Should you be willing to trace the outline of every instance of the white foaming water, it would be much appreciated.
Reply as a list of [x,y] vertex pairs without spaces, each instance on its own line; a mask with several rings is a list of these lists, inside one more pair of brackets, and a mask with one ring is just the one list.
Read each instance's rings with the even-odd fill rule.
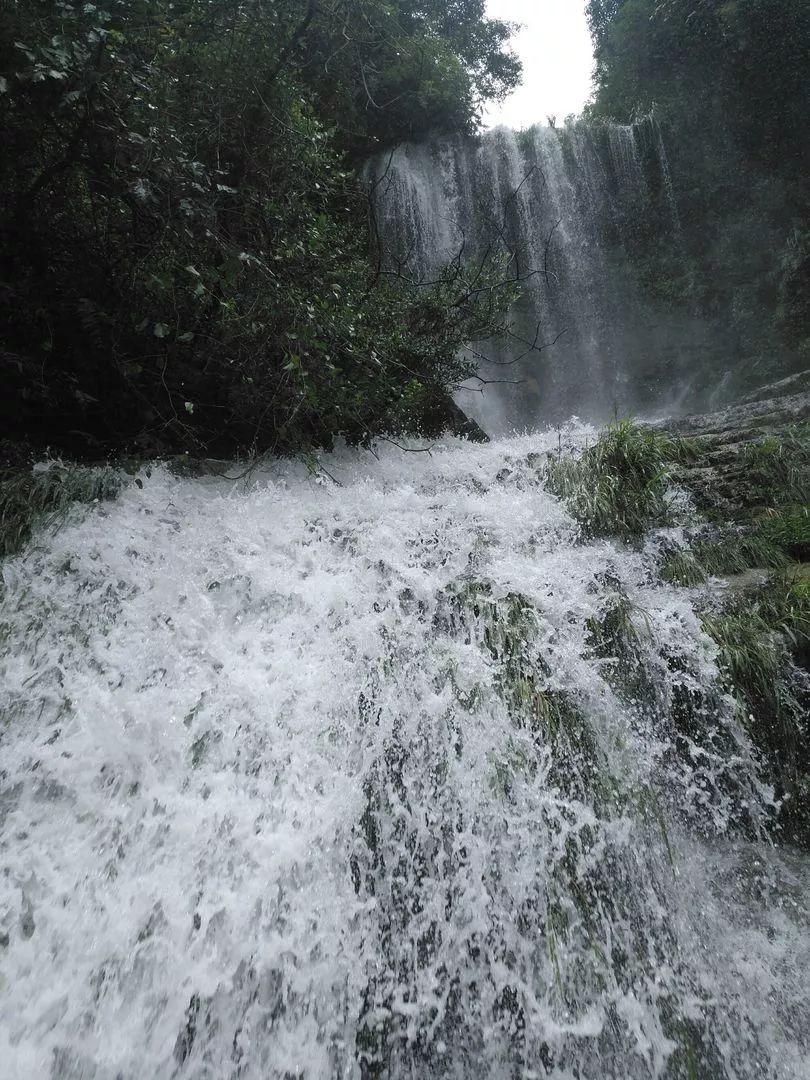
[[[761,838],[771,802],[731,703],[718,688],[714,646],[703,634],[687,593],[659,584],[650,553],[579,541],[574,521],[541,484],[537,454],[558,448],[556,432],[477,447],[452,440],[428,454],[342,452],[323,462],[333,480],[285,463],[241,481],[179,479],[162,470],[32,547],[3,568],[2,746],[0,920],[0,1072],[10,1078],[550,1077],[561,1080],[806,1079],[810,1004],[810,871],[806,858],[775,850]],[[632,631],[612,646],[597,632],[625,602]],[[588,435],[568,429],[563,443]]]

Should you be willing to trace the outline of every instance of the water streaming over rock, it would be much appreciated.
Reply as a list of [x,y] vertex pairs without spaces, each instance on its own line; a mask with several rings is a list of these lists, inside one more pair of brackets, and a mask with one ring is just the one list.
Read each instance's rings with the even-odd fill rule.
[[536,127],[520,134],[502,127],[476,139],[460,137],[423,145],[406,145],[382,155],[368,167],[385,264],[415,281],[431,281],[440,266],[459,256],[473,261],[496,249],[511,255],[509,272],[523,281],[524,295],[515,310],[513,336],[479,345],[480,374],[491,382],[482,396],[480,383],[463,390],[458,401],[492,432],[504,432],[576,415],[599,421],[634,412],[667,413],[712,402],[715,364],[703,364],[715,332],[710,322],[653,299],[650,289],[641,287],[634,269],[642,243],[669,246],[677,255],[682,236],[673,182],[662,133],[654,115],[635,126],[574,124],[561,129]]
[[451,441],[428,454],[336,452],[315,475],[291,462],[237,481],[180,479],[161,469],[53,535],[46,531],[2,570],[0,917],[0,1072],[8,1078],[474,1078],[549,1077],[558,1080],[802,1080],[810,1051],[810,866],[799,855],[772,849],[763,837],[772,800],[686,590],[660,584],[651,551],[583,541],[565,508],[542,486],[543,455],[581,443],[588,431],[571,429],[477,446]]

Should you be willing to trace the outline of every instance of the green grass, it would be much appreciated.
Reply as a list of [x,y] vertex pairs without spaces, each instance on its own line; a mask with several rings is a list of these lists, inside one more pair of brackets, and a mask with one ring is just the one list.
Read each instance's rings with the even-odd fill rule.
[[741,574],[750,569],[781,570],[788,567],[791,561],[790,550],[786,550],[775,530],[757,525],[716,530],[691,542],[690,546],[668,556],[662,564],[661,575],[664,581],[688,587],[700,585],[710,576],[731,576]]
[[[476,641],[494,667],[492,690],[505,705],[515,729],[515,739],[494,765],[492,788],[504,796],[509,796],[520,773],[531,774],[539,760],[531,748],[552,750],[548,781],[577,798],[600,800],[600,772],[603,762],[589,719],[572,692],[555,685],[552,671],[538,645],[539,612],[528,598],[516,592],[500,598],[494,597],[489,583],[468,576],[447,589],[445,608],[436,626],[444,630],[463,631]],[[466,690],[461,694],[454,685],[457,701],[465,708],[476,707],[486,692]],[[449,680],[454,684],[453,673],[448,672]]]
[[778,437],[770,436],[745,445],[739,450],[738,461],[747,471],[755,488],[772,506],[765,510],[753,508],[757,516],[746,513],[737,525],[717,523],[709,530],[692,538],[687,548],[670,554],[660,568],[663,580],[689,587],[697,586],[710,576],[728,576],[741,574],[750,569],[784,570],[793,562],[810,558],[810,508],[807,501],[810,470],[810,426],[796,424]]
[[790,426],[778,436],[769,436],[745,445],[740,452],[740,463],[753,473],[757,481],[770,489],[772,502],[780,504],[791,503],[805,504],[810,502],[810,424],[803,423]]
[[810,505],[789,505],[767,510],[758,523],[761,534],[773,544],[796,559],[803,560],[810,559]]
[[668,518],[667,492],[669,467],[674,463],[692,460],[698,449],[688,441],[674,438],[648,428],[643,428],[629,420],[622,420],[608,426],[600,435],[596,443],[586,448],[579,457],[558,455],[549,457],[544,467],[544,477],[548,490],[562,499],[579,523],[585,537],[617,536],[625,540],[638,539],[650,528],[664,524]]
[[776,630],[756,607],[715,614],[705,614],[702,618],[703,627],[719,646],[719,663],[721,670],[735,689],[749,702],[761,701],[770,697],[785,655],[785,647]]
[[775,630],[785,638],[794,652],[805,649],[810,645],[810,579],[799,578],[788,571],[772,582],[764,594],[760,604],[763,613]]
[[785,567],[789,561],[783,551],[765,535],[755,529],[731,529],[698,541],[693,546],[693,555],[706,574],[711,576],[739,574],[753,568],[777,569]]
[[[661,579],[687,587],[697,587],[709,577],[735,577],[753,569],[765,571],[764,584],[729,589],[723,607],[702,613],[701,622],[717,646],[722,689],[737,701],[740,719],[746,728],[783,805],[777,819],[784,835],[795,842],[810,843],[810,796],[805,779],[810,773],[810,694],[800,669],[810,670],[810,582],[801,564],[810,556],[810,425],[797,425],[778,435],[762,438],[736,450],[731,478],[739,474],[740,497],[733,512],[739,520],[732,525],[720,515],[715,523],[694,532],[685,548],[669,553],[660,567]],[[708,719],[704,705],[685,692],[677,703],[677,727],[698,738]]]
[[683,550],[674,553],[667,558],[661,568],[661,576],[664,581],[686,587],[695,587],[705,582],[707,574],[705,569],[690,550]]
[[785,668],[810,642],[810,583],[783,574],[771,580],[766,586],[735,598],[723,611],[702,615],[703,626],[720,648],[720,667],[726,674],[734,690],[750,705],[774,704]]
[[781,815],[781,822],[787,834],[796,841],[810,844],[810,800],[804,779],[810,772],[810,729],[808,725],[809,696],[796,668],[807,667],[810,656],[810,583],[783,573],[771,579],[765,586],[734,597],[726,609],[702,615],[703,627],[717,644],[719,665],[727,688],[739,702],[741,715],[755,744],[769,765],[769,774],[780,796],[786,798]]
[[72,466],[53,465],[46,469],[38,471],[8,470],[0,473],[0,558],[7,558],[19,552],[28,542],[36,529],[57,527],[63,522],[70,507],[77,503],[87,504],[116,498],[123,485],[121,473],[109,468],[91,468]]
[[643,609],[633,604],[616,581],[606,581],[607,585],[613,589],[610,601],[599,617],[591,617],[586,623],[589,653],[600,662],[600,673],[621,700],[628,702],[644,701],[652,704],[655,699],[654,676],[649,666],[634,616],[646,621],[649,617]]

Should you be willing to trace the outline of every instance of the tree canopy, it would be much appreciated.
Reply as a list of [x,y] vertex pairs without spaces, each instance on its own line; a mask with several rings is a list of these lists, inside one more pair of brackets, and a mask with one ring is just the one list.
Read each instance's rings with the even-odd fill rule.
[[798,170],[810,164],[810,147],[805,137],[810,129],[810,6],[800,0],[677,0],[590,0],[587,11],[595,43],[597,66],[597,112],[623,121],[656,105],[677,120],[712,124],[712,116],[730,126],[750,157],[767,162],[779,154],[781,167]]
[[481,0],[97,0],[0,0],[0,126],[5,151],[0,162],[0,306],[5,329],[1,357],[7,389],[1,411],[6,434],[95,454],[122,445],[153,451],[181,448],[209,451],[261,446],[283,449],[423,424],[432,407],[468,374],[458,346],[502,322],[510,289],[490,289],[491,269],[452,266],[432,289],[411,290],[382,274],[374,256],[367,195],[352,168],[380,145],[437,131],[474,130],[483,101],[507,93],[519,77],[519,64],[508,49],[509,24],[486,18]]

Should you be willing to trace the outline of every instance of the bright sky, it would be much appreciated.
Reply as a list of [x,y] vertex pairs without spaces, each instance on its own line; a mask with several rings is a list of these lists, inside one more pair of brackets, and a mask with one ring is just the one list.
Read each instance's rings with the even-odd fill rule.
[[522,28],[513,40],[513,47],[524,63],[523,85],[501,105],[490,106],[483,119],[487,127],[503,124],[517,129],[528,127],[553,115],[561,122],[569,113],[579,113],[590,95],[593,64],[592,46],[584,14],[585,0],[486,0],[489,16],[523,24]]

